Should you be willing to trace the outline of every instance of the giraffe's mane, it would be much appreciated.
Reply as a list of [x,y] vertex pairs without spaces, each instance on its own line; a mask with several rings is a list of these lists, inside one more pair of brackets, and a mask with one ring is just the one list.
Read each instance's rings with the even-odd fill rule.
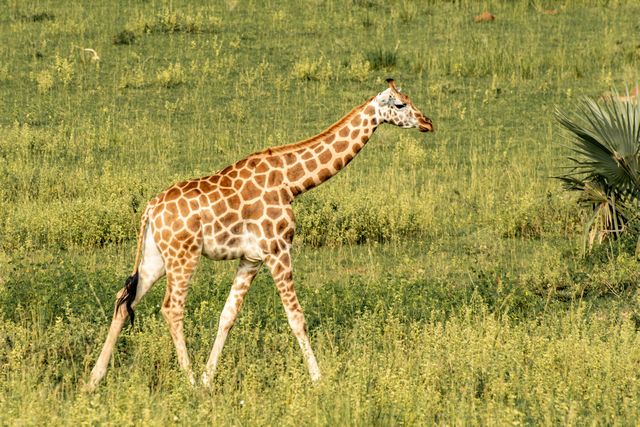
[[376,96],[372,96],[363,103],[353,109],[339,120],[320,133],[310,138],[297,142],[285,145],[267,148],[261,151],[254,153],[247,157],[254,157],[277,154],[282,154],[296,151],[307,146],[312,143],[319,140],[328,135],[334,133],[339,129],[343,127],[345,123],[349,122],[355,115],[360,113]]

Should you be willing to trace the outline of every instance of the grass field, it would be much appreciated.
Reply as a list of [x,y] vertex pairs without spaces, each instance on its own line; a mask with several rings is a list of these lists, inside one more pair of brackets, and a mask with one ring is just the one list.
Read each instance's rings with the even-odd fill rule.
[[[508,425],[635,425],[640,417],[640,300],[634,236],[605,244],[584,256],[581,227],[586,215],[554,178],[567,164],[566,136],[554,121],[554,108],[571,111],[579,99],[637,83],[640,52],[637,39],[640,4],[633,1],[319,1],[99,1],[87,3],[7,0],[0,11],[0,425],[54,424],[375,425]],[[344,172],[296,201],[295,280],[323,377],[318,385],[312,385],[272,281],[265,270],[257,278],[226,344],[213,388],[191,387],[178,368],[171,340],[159,310],[165,280],[160,281],[137,308],[137,325],[123,332],[106,378],[94,394],[80,392],[107,332],[115,296],[132,266],[139,218],[146,201],[177,180],[207,175],[261,148],[294,142],[318,133],[371,95],[383,90],[391,75],[437,127],[433,135],[384,126]],[[192,283],[186,314],[187,345],[197,374],[204,367],[236,263],[202,261]],[[496,21],[475,24],[472,18],[488,9]]]

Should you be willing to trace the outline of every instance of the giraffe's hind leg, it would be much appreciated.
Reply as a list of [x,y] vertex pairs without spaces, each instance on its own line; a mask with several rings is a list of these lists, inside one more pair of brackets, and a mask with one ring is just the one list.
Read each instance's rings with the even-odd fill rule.
[[[154,283],[165,274],[164,262],[153,238],[151,227],[148,225],[145,235],[145,239],[143,257],[138,269],[139,275],[135,300],[132,303],[132,307],[138,303]],[[124,288],[118,292],[116,299],[116,306],[109,331],[100,355],[91,373],[90,379],[86,386],[89,391],[93,390],[104,376],[114,347],[117,339],[125,323],[128,316],[125,304],[117,306],[117,302],[124,292]]]
[[198,263],[199,254],[192,252],[178,260],[175,260],[167,264],[167,288],[162,305],[161,312],[168,325],[171,336],[175,346],[179,365],[186,373],[190,382],[195,385],[195,380],[192,371],[184,337],[183,325],[184,313],[184,308],[189,285],[189,281]]
[[221,313],[216,337],[205,371],[202,376],[202,382],[206,387],[214,376],[218,361],[228,333],[235,321],[245,296],[262,263],[261,261],[252,261],[245,259],[241,259],[228,297]]

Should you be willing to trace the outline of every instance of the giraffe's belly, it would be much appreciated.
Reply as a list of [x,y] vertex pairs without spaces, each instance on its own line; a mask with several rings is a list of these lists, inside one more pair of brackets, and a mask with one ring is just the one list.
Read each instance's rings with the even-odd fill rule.
[[203,255],[214,260],[226,260],[242,258],[253,260],[262,260],[264,256],[255,236],[245,230],[239,233],[234,233],[227,229],[221,229],[217,230],[213,227],[204,226],[203,229]]

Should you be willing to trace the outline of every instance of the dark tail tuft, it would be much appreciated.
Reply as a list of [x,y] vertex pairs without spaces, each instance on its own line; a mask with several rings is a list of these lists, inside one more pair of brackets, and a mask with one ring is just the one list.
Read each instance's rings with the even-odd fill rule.
[[135,299],[137,290],[138,279],[139,277],[138,272],[137,272],[127,278],[125,282],[124,289],[125,292],[122,295],[117,301],[116,306],[116,312],[122,304],[126,302],[126,307],[128,314],[130,318],[131,324],[133,327],[135,317],[133,309],[131,305]]

